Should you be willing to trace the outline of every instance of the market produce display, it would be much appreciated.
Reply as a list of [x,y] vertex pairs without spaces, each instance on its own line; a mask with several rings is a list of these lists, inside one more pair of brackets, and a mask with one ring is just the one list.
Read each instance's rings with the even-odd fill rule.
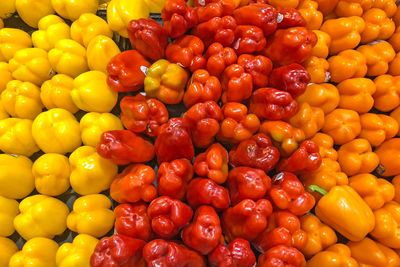
[[394,0],[80,0],[1,0],[0,8],[0,267],[200,267],[204,266],[225,267],[400,267],[400,74],[400,8]]

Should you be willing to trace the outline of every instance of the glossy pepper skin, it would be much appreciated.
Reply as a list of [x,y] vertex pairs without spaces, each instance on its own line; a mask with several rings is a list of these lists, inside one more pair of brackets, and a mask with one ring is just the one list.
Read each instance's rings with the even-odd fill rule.
[[306,140],[301,143],[299,148],[288,158],[282,160],[279,164],[278,169],[282,171],[293,172],[297,173],[314,171],[318,169],[321,164],[322,159],[320,155],[318,146],[314,141]]
[[279,89],[291,93],[292,97],[296,97],[304,93],[311,78],[309,74],[305,68],[299,64],[295,63],[276,68],[271,72],[269,84],[271,87]]
[[331,267],[338,266],[355,267],[359,266],[358,262],[353,258],[349,247],[343,244],[334,244],[328,248],[323,251],[316,253],[311,259],[307,261],[307,266],[313,267],[322,266]]
[[224,47],[231,46],[235,39],[235,30],[237,26],[235,19],[231,16],[226,16],[222,17],[214,17],[207,21],[203,22],[196,26],[194,30],[193,34],[203,40],[205,46],[207,47],[213,43],[217,42],[223,45]]
[[162,196],[155,199],[150,203],[147,211],[153,232],[158,236],[165,239],[170,239],[177,235],[183,227],[189,223],[193,215],[192,209],[187,205],[179,200],[173,199],[166,196]]
[[267,43],[263,33],[262,29],[256,26],[246,25],[238,25],[235,30],[235,39],[234,48],[237,54],[254,53],[262,51],[265,47]]
[[57,251],[56,256],[56,260],[57,266],[61,267],[76,266],[90,266],[90,258],[99,240],[91,236],[84,234],[79,234],[74,238],[72,242],[67,242],[62,244]]
[[34,47],[40,48],[48,51],[54,47],[59,40],[66,39],[70,38],[70,28],[63,19],[55,15],[48,15],[39,20],[38,26],[38,30],[32,33],[32,40]]
[[302,27],[306,26],[307,22],[306,21],[300,12],[295,8],[288,7],[284,7],[282,8],[278,8],[278,12],[279,20],[277,16],[277,20],[278,23],[277,28],[279,29],[283,29],[293,27]]
[[398,226],[400,223],[400,204],[394,201],[392,201],[387,203],[379,209],[374,211],[375,221],[375,229],[371,232],[371,236],[383,245],[396,249],[400,249],[400,242]]
[[361,46],[356,49],[360,52],[365,56],[368,69],[367,74],[369,76],[378,76],[387,73],[389,67],[389,63],[395,58],[396,54],[394,50],[391,45],[387,41],[382,41],[375,44],[370,44]]
[[328,60],[329,66],[329,71],[331,75],[330,81],[338,83],[347,79],[354,78],[361,78],[366,75],[368,70],[367,63],[365,56],[360,52],[356,50],[347,49],[347,50],[342,51],[338,54],[329,58]]
[[217,76],[215,77],[220,78],[225,69],[229,66],[237,62],[237,57],[236,53],[234,49],[229,47],[225,47],[219,43],[212,43],[206,51],[205,56],[207,60],[206,68],[210,75]]
[[190,29],[196,25],[198,21],[198,18],[196,10],[192,8],[187,5],[185,0],[175,0],[171,1],[167,1],[161,13],[162,20],[165,22],[163,26],[171,38],[177,38],[183,35]]
[[11,239],[4,237],[0,237],[0,247],[2,251],[2,253],[0,256],[0,264],[2,264],[4,266],[8,266],[9,263],[12,256],[18,252],[18,248],[14,241],[11,240]]
[[321,108],[312,106],[306,102],[301,103],[297,112],[293,117],[291,117],[289,121],[291,125],[302,130],[304,132],[305,138],[309,138],[315,135],[324,125],[325,118],[324,117],[324,112]]
[[166,57],[170,62],[179,64],[193,72],[199,69],[205,68],[206,61],[202,54],[203,54],[205,47],[203,41],[199,37],[192,35],[186,35],[170,43],[167,47],[165,53]]
[[330,79],[330,73],[328,72],[329,66],[329,65],[328,61],[324,58],[320,58],[313,56],[312,55],[309,59],[304,62],[304,66],[310,76],[310,82],[318,84],[328,82]]
[[392,36],[395,30],[395,23],[387,15],[384,10],[377,8],[372,8],[363,13],[363,18],[365,22],[365,29],[361,36],[362,37],[361,42],[365,44],[375,40],[385,40]]
[[[50,0],[45,0],[34,2],[23,0],[17,0],[19,1],[15,1],[15,6],[16,10],[23,21],[31,27],[33,28],[37,28],[38,23],[41,18],[48,15],[53,14],[54,12],[53,6]],[[33,13],[32,10],[36,10]]]
[[260,55],[255,56],[248,54],[243,54],[239,56],[237,64],[243,67],[246,73],[249,73],[252,77],[253,84],[254,88],[267,87],[269,79],[269,75],[272,69],[272,63],[270,59],[264,56]]
[[305,266],[305,261],[304,257],[300,251],[293,247],[283,246],[285,245],[280,245],[271,248],[259,257],[258,262],[258,267],[281,266],[298,266],[300,267]]
[[247,99],[251,96],[253,88],[253,83],[252,76],[248,73],[246,73],[244,68],[237,64],[232,64],[224,70],[223,75],[222,73],[221,83],[223,91],[221,99],[223,103],[232,102],[240,102]]
[[28,48],[32,46],[32,42],[31,38],[28,33],[24,32],[23,30],[11,28],[4,28],[0,30],[0,60],[3,62],[7,62],[14,57],[15,53],[19,50],[24,48]]
[[24,245],[21,251],[16,251],[14,255],[11,257],[7,266],[12,267],[20,267],[26,265],[30,265],[33,267],[38,267],[42,266],[55,267],[57,266],[56,261],[56,255],[58,248],[58,244],[54,241],[47,238],[38,237],[28,240]]
[[252,250],[248,241],[244,239],[240,238],[236,238],[230,242],[227,246],[219,245],[208,255],[209,266],[214,267],[224,266],[229,267],[234,267],[238,266],[245,267],[253,267],[256,263],[256,258]]
[[374,107],[380,111],[387,112],[392,110],[396,108],[400,103],[400,90],[398,86],[400,84],[400,80],[399,76],[394,76],[385,74],[374,78],[374,82],[376,86],[376,91],[373,95],[374,101]]
[[318,9],[318,4],[316,1],[306,0],[307,1],[302,1],[298,7],[297,6],[299,14],[300,12],[300,17],[302,17],[305,22],[303,25],[297,25],[300,26],[304,26],[311,30],[317,30],[321,27],[323,20],[323,15]]
[[147,205],[142,203],[130,204],[127,203],[118,205],[114,210],[115,218],[115,229],[117,233],[134,238],[139,239],[146,241],[149,241],[152,233],[151,223],[149,217],[147,213]]
[[361,131],[361,127],[360,118],[358,113],[352,110],[346,109],[336,109],[325,116],[325,123],[322,129],[322,132],[331,136],[334,140],[335,144],[341,145],[351,141],[359,135]]
[[19,204],[18,201],[1,196],[0,197],[0,223],[4,226],[0,230],[0,236],[3,237],[9,236],[13,234],[15,230],[13,222],[14,218],[19,214],[19,207],[18,209]]
[[[92,39],[93,39],[97,36],[102,35],[111,38],[113,34],[109,26],[105,20],[100,17],[93,14],[95,12],[89,13],[85,12],[71,24],[71,38],[87,48]],[[61,1],[59,0],[53,0],[56,1]],[[63,38],[66,39],[68,38]]]
[[110,188],[110,194],[113,199],[119,203],[134,203],[138,202],[142,200],[146,202],[152,201],[157,195],[157,191],[154,185],[152,184],[155,178],[155,173],[153,169],[149,166],[141,164],[133,164],[124,169],[124,171],[116,176],[113,181]]
[[8,119],[8,115],[0,121],[0,149],[5,153],[22,155],[26,156],[30,156],[39,150],[39,148],[34,139],[32,132],[32,121],[27,119],[9,118]]
[[229,15],[229,16],[232,15],[233,11],[236,7],[234,1],[230,0],[221,0],[223,1],[217,0],[206,0],[201,3],[200,4],[198,0],[194,0],[194,5],[196,9],[199,21],[197,22],[202,23],[208,21],[216,17],[221,17]]
[[337,88],[340,95],[339,108],[348,109],[354,110],[360,114],[368,112],[374,105],[374,101],[372,95],[376,92],[376,87],[373,81],[369,79],[365,78],[350,78],[352,79],[347,79],[338,84]]
[[110,60],[115,56],[121,52],[119,48],[115,42],[109,37],[104,35],[99,35],[93,38],[92,38],[87,47],[87,55],[88,66],[90,70],[96,70],[104,72],[102,73],[107,73],[107,66]]
[[190,181],[187,188],[186,199],[188,203],[191,207],[196,208],[202,205],[208,205],[214,208],[218,211],[227,209],[230,205],[230,199],[228,190],[224,187],[218,184],[214,181],[210,179],[197,178]]
[[124,235],[119,234],[115,234],[110,237],[106,237],[100,240],[95,249],[91,257],[90,262],[90,266],[97,267],[115,266],[128,267],[144,267],[145,265],[144,260],[142,254],[142,249],[145,245],[145,241],[139,239],[135,239]]
[[132,20],[128,25],[127,29],[130,41],[133,47],[140,53],[147,58],[153,61],[156,61],[164,57],[166,47],[168,43],[168,34],[157,22],[152,19],[146,18],[141,18],[136,20]]

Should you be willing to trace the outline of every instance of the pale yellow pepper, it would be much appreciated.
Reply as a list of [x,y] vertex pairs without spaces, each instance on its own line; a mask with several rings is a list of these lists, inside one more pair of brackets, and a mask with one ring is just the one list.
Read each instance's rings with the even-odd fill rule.
[[62,234],[66,229],[66,221],[69,211],[67,205],[63,202],[53,197],[42,195],[39,194],[27,197],[22,200],[19,205],[20,214],[17,215],[14,220],[14,225],[17,232],[26,240],[36,237],[54,238],[54,236]]
[[9,118],[9,114],[5,111],[3,106],[1,104],[0,106],[0,120],[7,118]]
[[47,238],[37,237],[27,241],[24,245],[21,251],[18,252],[13,255],[10,260],[9,267],[57,267],[56,262],[56,255],[58,248],[58,244],[54,241]]
[[37,191],[41,194],[51,196],[57,196],[62,194],[67,191],[70,185],[69,182],[70,174],[71,172],[68,158],[63,155],[52,153],[47,153],[38,158],[34,163],[32,167],[32,172],[35,179],[35,186]]
[[21,30],[12,28],[4,28],[0,30],[0,61],[5,62],[3,61],[8,61],[13,58],[15,53],[19,50],[24,48],[28,48],[32,46],[31,38],[29,34]]
[[99,35],[103,35],[112,38],[113,34],[109,26],[106,21],[92,13],[85,13],[80,16],[77,20],[72,23],[71,28],[71,35],[72,39],[87,47],[90,41],[95,37]]
[[74,191],[81,195],[97,194],[109,188],[112,181],[117,173],[118,169],[116,165],[107,159],[102,158],[96,151],[96,148],[89,146],[82,146],[77,149],[70,155],[69,160],[71,168],[70,184]]
[[39,48],[26,48],[20,50],[16,52],[14,56],[9,62],[9,67],[12,73],[13,78],[21,81],[25,81],[33,83],[39,86],[45,81],[51,78],[55,74],[51,66],[47,55],[47,51]]
[[14,241],[4,237],[0,237],[0,266],[9,267],[9,262],[11,258],[18,250],[18,248]]
[[6,88],[1,94],[1,103],[5,110],[13,117],[25,119],[33,119],[39,114],[40,114],[43,108],[43,105],[40,98],[40,88],[34,84],[29,82],[24,82],[17,80],[13,80],[8,83]]
[[12,80],[13,79],[9,67],[8,63],[4,62],[0,62],[0,94],[6,87],[8,82]]
[[49,15],[44,17],[39,21],[38,26],[38,30],[32,33],[32,40],[34,47],[41,48],[47,51],[51,50],[59,40],[66,39],[70,39],[70,28],[63,19],[55,15]]
[[74,103],[70,94],[73,87],[73,78],[70,77],[64,74],[58,74],[53,76],[51,80],[44,82],[41,87],[40,97],[42,102],[47,109],[60,108],[65,109],[72,113],[76,113],[79,109]]
[[26,156],[30,156],[40,150],[36,143],[33,137],[32,128],[32,120],[27,119],[11,118],[7,118],[0,121],[0,150],[6,153],[22,155]]
[[15,230],[13,222],[14,218],[18,215],[19,211],[18,207],[19,203],[16,200],[7,198],[2,196],[0,196],[0,226],[1,224],[0,231],[0,236],[6,237],[11,235],[13,234]]
[[76,232],[80,234],[87,234],[91,236],[99,238],[107,234],[112,228],[114,224],[114,213],[111,209],[112,204],[109,198],[102,194],[93,194],[79,197],[74,203],[72,212],[68,215],[67,222],[67,226],[71,231]]
[[92,112],[110,112],[116,104],[118,99],[118,93],[111,90],[107,83],[107,75],[100,71],[89,71],[78,76],[74,81],[74,87],[71,93],[72,99],[76,106],[85,111]]
[[90,267],[90,258],[99,240],[91,236],[84,234],[78,234],[74,239],[72,243],[68,242],[61,245],[58,250],[56,255],[56,259],[57,267]]
[[0,10],[0,18],[7,18],[11,16],[16,10],[15,4],[15,0],[3,0],[1,1]]
[[87,53],[86,53],[88,64],[90,70],[96,70],[101,71],[107,74],[107,66],[109,62],[113,57],[121,52],[117,45],[112,39],[104,35],[100,35],[93,38],[89,43],[87,47]]
[[54,10],[51,4],[51,0],[16,0],[15,3],[17,12],[23,21],[30,26],[37,29],[39,20],[44,17],[51,14],[54,14]]
[[86,114],[81,118],[80,123],[81,137],[84,145],[96,147],[100,140],[100,138],[103,132],[114,130],[122,130],[123,128],[122,124],[119,118],[113,114],[109,113],[103,113],[91,112]]
[[49,51],[48,56],[51,65],[57,73],[65,74],[74,78],[80,74],[88,70],[88,67],[86,57],[86,49],[82,45],[75,41],[70,39],[65,39],[57,42],[54,48]]
[[66,110],[58,108],[55,108],[42,113],[37,116],[32,125],[32,129],[33,137],[41,150],[42,150],[46,153],[56,153],[63,154],[74,151],[78,147],[81,145],[81,141],[79,123],[72,113]]
[[51,0],[51,3],[56,12],[61,16],[72,21],[74,21],[78,19],[81,15],[81,14],[88,13],[96,13],[97,9],[98,9],[99,1],[97,0],[83,0],[85,1],[79,0],[81,1],[73,0]]
[[7,154],[0,154],[0,196],[8,198],[17,199],[21,199],[25,197],[31,193],[34,189],[34,177],[31,170],[33,162],[28,158],[24,156],[11,155]]

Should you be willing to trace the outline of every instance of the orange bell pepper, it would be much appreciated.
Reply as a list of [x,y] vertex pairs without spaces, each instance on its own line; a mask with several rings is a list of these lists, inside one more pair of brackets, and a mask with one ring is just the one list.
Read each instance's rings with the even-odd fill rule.
[[400,106],[398,107],[390,113],[390,117],[396,120],[399,126],[399,133],[398,131],[397,135],[400,135]]
[[400,204],[394,201],[386,203],[383,207],[374,211],[375,221],[375,227],[371,233],[371,236],[375,239],[380,243],[386,246],[396,249],[400,249]]
[[365,30],[361,34],[361,43],[364,44],[377,40],[385,40],[392,36],[395,30],[395,24],[391,19],[387,17],[386,12],[381,9],[375,8],[371,8],[365,12],[362,16],[365,22]]
[[359,266],[356,260],[351,256],[351,252],[348,246],[341,244],[335,244],[330,247],[324,251],[320,252],[317,254],[307,262],[307,267],[346,267],[357,267]]
[[301,95],[297,99],[298,103],[307,103],[313,107],[317,107],[322,109],[325,114],[327,114],[331,112],[338,106],[339,102],[339,92],[337,88],[333,85],[328,83],[321,84],[312,84],[308,85],[306,91]]
[[331,39],[330,35],[322,31],[318,30],[313,30],[313,31],[317,36],[317,43],[312,50],[312,56],[315,56],[321,58],[327,58],[329,54],[329,49],[331,41]]
[[393,138],[398,133],[399,129],[399,125],[397,121],[393,118],[387,115],[381,114],[370,113],[366,113],[360,116],[360,120],[362,129],[359,137],[362,138],[367,139],[370,144],[375,147],[380,145],[386,140]]
[[324,58],[320,58],[313,56],[306,60],[303,65],[306,69],[310,75],[311,79],[310,80],[311,83],[321,83],[328,82],[330,78],[330,73],[328,72],[329,66],[329,65],[328,61]]
[[394,177],[391,182],[394,187],[395,191],[395,195],[393,200],[399,203],[400,203],[400,175],[398,175]]
[[323,127],[324,123],[324,113],[322,109],[317,107],[312,107],[307,103],[305,102],[300,105],[299,110],[289,121],[294,127],[301,129],[304,132],[306,140],[314,135]]
[[378,174],[386,177],[391,176],[400,175],[400,138],[393,138],[387,141],[386,141],[379,146],[375,151],[378,156],[380,161],[380,165],[378,169]]
[[335,9],[335,14],[339,17],[359,16],[360,17],[362,16],[364,11],[372,7],[372,1],[374,0],[340,0],[337,5]]
[[368,70],[367,73],[368,76],[377,76],[385,74],[389,68],[389,63],[394,59],[396,54],[393,48],[388,42],[384,41],[378,41],[380,42],[372,43],[365,45],[361,46],[356,49],[360,52],[366,57],[367,66]]
[[297,8],[300,13],[305,20],[306,22],[306,27],[311,30],[317,30],[321,27],[323,20],[323,15],[318,9],[318,3],[314,1],[310,0],[303,0],[298,6]]
[[397,7],[396,11],[393,17],[392,18],[392,19],[395,23],[396,27],[400,25],[400,7]]
[[374,79],[374,82],[376,86],[376,91],[373,96],[374,100],[374,107],[380,111],[387,112],[392,110],[400,106],[400,76],[382,75]]
[[318,4],[318,10],[320,10],[323,14],[325,16],[331,13],[335,8],[338,3],[338,0],[316,0],[316,1]]
[[354,139],[359,135],[361,131],[361,127],[360,118],[358,113],[352,110],[346,109],[336,109],[325,116],[325,123],[321,131],[331,136],[336,144],[342,145]]
[[337,160],[338,156],[337,152],[333,146],[334,146],[334,142],[331,136],[328,135],[323,133],[317,133],[311,140],[315,142],[319,147],[319,152],[322,159],[327,158],[331,159],[335,161]]
[[267,3],[272,6],[276,8],[288,8],[288,7],[292,8],[296,8],[298,6],[299,2],[299,0],[288,0],[284,1],[278,0],[267,0]]
[[[395,51],[396,52],[400,52],[400,27],[397,27],[395,30],[395,31],[388,40],[388,41],[392,46]],[[399,13],[399,22],[400,20],[400,11]]]
[[397,10],[397,5],[396,0],[374,0],[373,3],[372,8],[378,8],[384,10],[387,16],[388,17],[390,18],[394,16]]
[[389,69],[388,74],[395,76],[400,76],[400,53],[397,53],[393,60],[389,63]]
[[376,91],[376,87],[373,81],[369,79],[365,78],[351,78],[343,81],[336,86],[338,90],[340,95],[339,108],[348,109],[353,110],[361,114],[368,112],[372,108],[374,104],[374,100],[372,96]]
[[386,180],[375,176],[369,173],[364,173],[353,176],[349,178],[349,185],[362,197],[369,207],[373,210],[379,209],[394,198],[395,192],[394,186],[390,182]]
[[354,50],[346,50],[339,53],[338,55],[330,57],[328,60],[329,66],[329,71],[331,75],[331,81],[338,83],[344,80],[351,78],[360,78],[365,76],[368,70],[367,63],[366,59],[364,55],[358,51]]

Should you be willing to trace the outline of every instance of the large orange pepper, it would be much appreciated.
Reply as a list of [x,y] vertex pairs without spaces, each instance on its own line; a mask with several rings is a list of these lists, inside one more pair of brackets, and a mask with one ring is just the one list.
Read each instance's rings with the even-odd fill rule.
[[320,10],[323,14],[325,16],[331,13],[335,8],[338,3],[338,0],[316,0],[316,1],[318,4],[318,10]]
[[374,0],[373,3],[372,7],[374,8],[378,8],[384,10],[388,17],[390,17],[390,18],[394,16],[397,10],[397,5],[396,0]]
[[386,203],[383,207],[374,211],[375,221],[375,229],[371,232],[371,236],[375,239],[380,243],[389,247],[397,249],[400,249],[400,204],[394,201]]
[[361,131],[361,127],[360,118],[358,113],[352,110],[346,109],[336,109],[328,114],[325,118],[325,123],[321,131],[331,136],[336,144],[342,145],[354,139],[359,135]]
[[311,140],[315,142],[319,147],[319,152],[322,159],[327,158],[331,159],[335,162],[337,160],[338,156],[337,152],[334,147],[334,142],[331,136],[328,135],[323,133],[317,133]]
[[391,176],[400,175],[400,138],[393,138],[387,141],[386,141],[379,146],[375,151],[378,156],[380,161],[380,165],[378,169],[378,174],[386,177]]
[[399,129],[399,125],[397,121],[393,118],[387,115],[381,114],[369,113],[365,113],[360,116],[360,120],[362,129],[359,137],[362,138],[367,139],[369,143],[373,146],[378,146],[384,142],[384,141],[394,137],[398,133]]
[[360,17],[362,16],[364,11],[372,7],[372,4],[373,0],[340,0],[337,5],[335,9],[335,14],[339,17],[359,16]]
[[300,105],[299,111],[288,121],[295,127],[301,129],[304,133],[306,139],[311,137],[317,133],[324,125],[324,113],[322,109],[317,107],[312,107],[307,103],[305,102]]
[[[395,30],[395,31],[391,36],[388,41],[392,46],[395,51],[396,52],[400,52],[400,27],[397,27]],[[400,18],[400,11],[399,13],[399,20]]]
[[300,13],[305,20],[306,22],[306,27],[311,30],[317,30],[321,27],[323,20],[323,15],[318,9],[318,3],[314,1],[310,0],[302,0],[297,8]]
[[395,76],[400,76],[400,52],[398,53],[397,53],[393,60],[389,63],[389,67],[388,74]]
[[365,22],[365,29],[361,35],[361,43],[364,44],[377,40],[385,40],[392,36],[395,30],[395,24],[391,19],[387,17],[386,12],[381,9],[376,8],[372,8],[367,10],[362,16]]
[[351,78],[343,81],[336,86],[338,90],[340,95],[339,108],[350,109],[355,111],[361,114],[368,112],[372,108],[374,104],[374,100],[372,96],[376,91],[376,87],[373,81],[369,79],[365,78]]
[[320,58],[313,56],[312,56],[303,64],[306,69],[310,75],[311,79],[310,80],[311,83],[317,83],[317,84],[321,83],[328,82],[330,78],[330,74],[328,73],[329,65],[328,61],[324,58]]
[[330,57],[328,60],[329,66],[329,71],[331,75],[331,81],[338,83],[344,80],[351,78],[360,78],[365,76],[368,70],[367,63],[365,56],[361,53],[355,50],[346,50],[339,53],[338,55]]
[[356,49],[360,52],[366,57],[367,67],[368,68],[367,75],[370,76],[377,76],[385,74],[389,68],[389,63],[394,59],[396,54],[393,48],[388,42],[384,41],[378,41],[380,42],[373,43],[366,45],[361,46]]
[[395,191],[395,195],[393,200],[399,203],[400,203],[400,175],[396,176],[392,179],[392,184],[394,187]]
[[313,30],[313,31],[317,36],[317,43],[314,47],[312,51],[312,56],[315,56],[321,58],[327,58],[329,54],[329,49],[331,41],[331,39],[330,35],[325,32],[318,30]]
[[307,262],[307,267],[346,267],[357,267],[359,266],[356,260],[351,256],[351,252],[348,246],[338,243],[340,244],[335,244],[323,251],[318,253],[312,258]]
[[337,88],[333,85],[328,83],[323,83],[321,84],[312,84],[308,85],[306,91],[301,95],[297,99],[298,103],[304,103],[306,102],[313,107],[317,107],[322,109],[326,115],[331,112],[338,106],[339,102],[339,92]]
[[399,126],[399,133],[398,131],[397,135],[400,135],[400,106],[398,107],[390,113],[390,117],[391,117],[396,120]]
[[373,96],[374,100],[374,107],[380,111],[387,112],[392,110],[400,106],[400,76],[382,75],[374,79],[374,82],[376,86],[376,91]]

